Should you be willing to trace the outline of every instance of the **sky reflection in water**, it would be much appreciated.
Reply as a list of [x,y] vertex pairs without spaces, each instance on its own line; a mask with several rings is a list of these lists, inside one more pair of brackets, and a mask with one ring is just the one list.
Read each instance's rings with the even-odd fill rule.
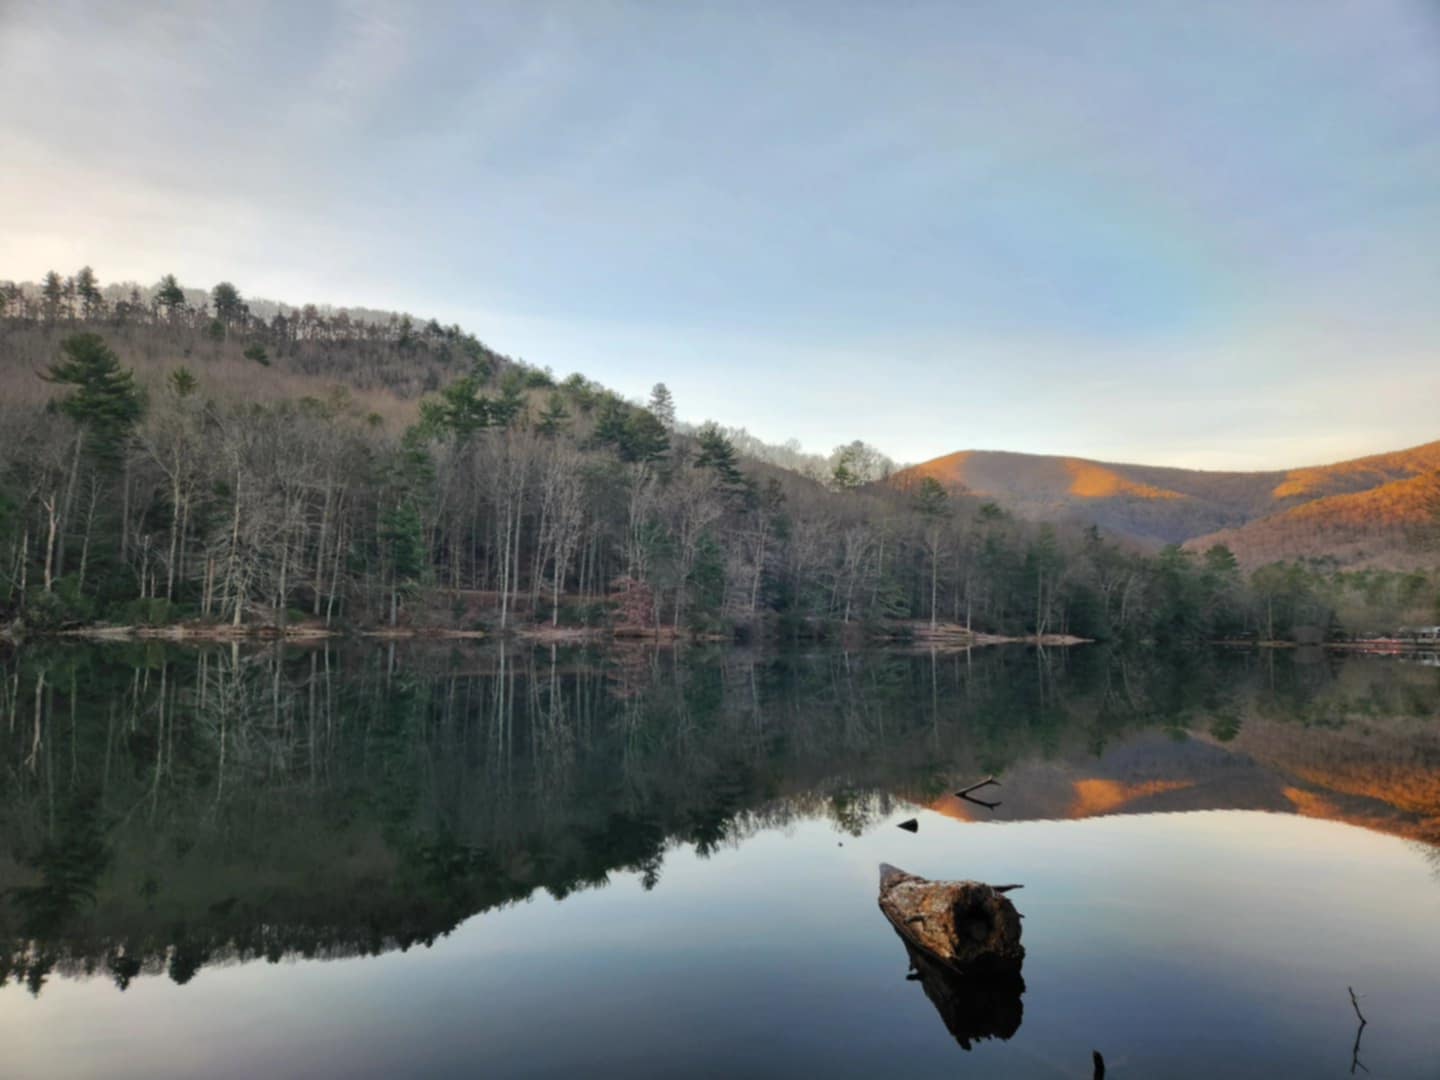
[[[1152,692],[1141,721],[1113,728],[1097,758],[1091,747],[1110,683],[1076,659],[1048,685],[1012,686],[1035,667],[991,658],[986,707],[1011,707],[1014,725],[1035,727],[1035,695],[1067,703],[1069,725],[1011,743],[994,818],[1026,816],[1026,800],[1080,809],[1086,781],[1104,780],[1134,797],[1085,820],[964,821],[924,808],[916,836],[893,827],[925,804],[954,809],[930,787],[940,777],[973,780],[997,744],[980,739],[979,676],[955,668],[932,713],[927,657],[856,660],[875,676],[843,691],[852,705],[891,731],[837,755],[838,732],[800,752],[808,720],[792,708],[815,697],[810,658],[786,673],[728,658],[711,706],[663,688],[705,681],[693,666],[592,686],[589,741],[567,774],[551,772],[556,821],[526,816],[540,772],[535,699],[518,686],[511,776],[499,778],[487,751],[458,755],[444,744],[449,675],[413,662],[408,693],[436,692],[382,766],[456,764],[376,827],[365,827],[377,801],[357,783],[380,765],[315,753],[233,778],[233,813],[188,831],[185,855],[167,834],[216,779],[199,761],[199,735],[167,777],[153,826],[106,815],[111,856],[90,906],[61,926],[51,947],[146,933],[196,938],[200,924],[225,922],[202,885],[182,884],[187,860],[222,893],[247,876],[263,885],[233,903],[265,918],[268,898],[293,921],[338,920],[333,903],[301,903],[335,885],[401,890],[406,856],[375,857],[368,844],[399,849],[443,825],[542,887],[553,859],[497,850],[509,828],[532,846],[574,833],[576,806],[661,823],[664,862],[610,871],[608,885],[481,910],[431,945],[330,959],[233,962],[216,953],[183,986],[159,973],[138,975],[121,994],[107,975],[73,978],[61,963],[33,997],[19,977],[0,991],[0,1035],[8,1071],[24,1076],[475,1075],[892,1075],[1090,1076],[1090,1050],[1102,1050],[1112,1076],[1348,1076],[1356,1024],[1345,987],[1355,985],[1369,1021],[1359,1057],[1375,1076],[1431,1076],[1440,1046],[1432,1021],[1440,1007],[1440,859],[1410,836],[1425,830],[1435,808],[1414,801],[1434,736],[1435,674],[1365,659],[1327,664],[1325,672],[1240,668],[1152,673],[1150,686],[1227,683],[1234,693],[1203,708],[1191,696],[1185,737]],[[1013,1037],[961,1050],[907,971],[905,951],[874,903],[879,861],[928,876],[1024,882],[1014,899],[1026,916],[1023,1021]],[[668,734],[688,723],[693,754],[736,743],[752,675],[785,739],[741,756],[764,777],[741,785],[723,768],[628,738],[612,758],[598,747],[638,700]],[[6,836],[23,851],[71,765],[64,709],[53,719],[56,755],[5,801]],[[1147,811],[1200,799],[1342,807],[1399,835],[1289,813],[1242,810]],[[735,807],[716,844],[700,814],[676,790],[730,784]],[[508,708],[489,695],[503,680],[474,674],[468,723],[493,728]],[[626,748],[678,774],[634,773],[619,796],[590,771],[623,768]],[[290,829],[335,849],[306,868],[296,839],[264,815],[272,802],[286,803]],[[157,930],[129,895],[142,862],[159,880]],[[143,771],[121,780],[114,738],[103,806],[130,805],[123,785],[153,782]],[[395,675],[347,658],[341,669],[373,699]],[[35,881],[7,851],[0,888]],[[1209,734],[1215,708],[1242,721],[1225,741]],[[310,709],[305,661],[281,671]],[[383,710],[344,737],[374,745]],[[389,875],[347,877],[346,860],[390,867]],[[284,730],[254,710],[255,740]],[[257,822],[275,830],[273,845],[245,838]],[[412,905],[444,886],[422,875]],[[301,747],[310,737],[302,715],[288,721]],[[500,783],[512,794],[490,802],[476,791]],[[1288,684],[1288,712],[1264,703]],[[908,754],[938,731],[938,742],[917,761]],[[518,677],[544,683],[544,659]],[[190,685],[183,657],[166,678]],[[311,795],[296,779],[317,763]],[[188,696],[189,722],[199,727],[203,710]]]

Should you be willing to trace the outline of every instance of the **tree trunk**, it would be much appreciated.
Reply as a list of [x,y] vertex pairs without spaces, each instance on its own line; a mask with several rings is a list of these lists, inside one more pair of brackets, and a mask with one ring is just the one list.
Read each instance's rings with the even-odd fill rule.
[[[64,501],[60,517],[63,524],[68,527],[69,518],[73,502],[74,491],[79,469],[84,436],[83,430],[77,433],[74,453]],[[55,576],[62,576],[64,572],[64,528],[60,528],[56,544],[56,553],[54,562]],[[47,579],[47,591],[49,591],[49,584]]]
[[327,478],[325,489],[325,498],[322,511],[319,534],[317,542],[314,575],[314,593],[312,607],[312,616],[320,617],[322,606],[324,567],[327,553],[326,549],[334,496],[333,485]]
[[130,455],[126,453],[124,459],[121,478],[122,486],[122,491],[120,551],[122,561],[129,557],[129,548],[130,501],[131,495],[131,468]]
[[29,531],[28,526],[23,533],[20,551],[20,559],[18,571],[19,587],[19,602],[22,607],[25,605],[28,580],[28,561]]
[[511,508],[507,497],[503,522],[503,537],[501,549],[501,561],[499,581],[500,593],[500,618],[499,627],[501,634],[505,632],[508,619],[509,577],[511,561],[510,556],[510,546],[512,537],[510,516]]
[[331,582],[326,604],[325,618],[327,628],[332,624],[336,598],[340,590],[340,578],[345,547],[345,531],[343,519],[337,523],[335,542],[335,552],[332,571]]
[[82,544],[82,550],[77,582],[77,595],[82,594],[88,563],[88,556],[93,528],[98,490],[92,479],[90,496],[87,508],[85,529]]
[[[762,519],[757,544],[755,569],[751,585],[750,606],[750,616],[754,620],[758,606],[758,599],[763,573],[768,537],[768,521],[762,514]],[[849,622],[849,597],[847,593],[846,614],[845,622]]]
[[179,543],[181,504],[179,477],[172,481],[172,509],[170,527],[170,541],[165,596],[167,600],[173,600],[173,592]]
[[243,603],[243,587],[239,579],[239,541],[241,518],[241,497],[242,487],[241,483],[242,473],[237,467],[236,474],[234,511],[231,536],[230,565],[227,570],[227,587],[232,590],[234,598],[234,607],[232,625],[236,627],[241,626]]
[[933,632],[937,626],[938,571],[938,547],[932,547],[931,558],[932,569],[931,580],[930,611],[930,627]]
[[52,496],[42,500],[47,514],[47,535],[43,574],[44,591],[48,593],[52,592],[54,559],[56,552],[56,538],[58,522],[54,497]]
[[288,529],[282,528],[280,541],[281,547],[281,556],[279,569],[278,584],[277,606],[279,625],[283,628],[287,625],[288,603],[287,596],[288,590],[289,544]]

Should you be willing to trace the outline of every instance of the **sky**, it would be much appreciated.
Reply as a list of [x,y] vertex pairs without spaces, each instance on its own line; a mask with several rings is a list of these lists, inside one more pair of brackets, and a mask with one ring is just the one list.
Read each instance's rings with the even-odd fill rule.
[[92,264],[102,281],[152,281],[169,271],[196,288],[230,279],[251,297],[399,309],[460,324],[500,351],[643,398],[656,380],[671,386],[682,419],[718,421],[821,452],[858,437],[907,462],[974,447],[1208,468],[1266,468],[1318,463],[1440,439],[1440,0],[1157,0],[792,2],[193,3],[0,0],[0,279],[30,280]]

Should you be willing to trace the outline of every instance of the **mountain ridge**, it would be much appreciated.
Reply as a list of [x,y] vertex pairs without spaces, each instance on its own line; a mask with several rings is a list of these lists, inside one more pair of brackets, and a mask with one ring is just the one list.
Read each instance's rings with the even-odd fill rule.
[[983,450],[961,450],[898,471],[892,479],[902,485],[931,477],[948,489],[987,498],[1030,520],[1090,523],[1146,547],[1173,543],[1196,549],[1223,542],[1247,565],[1268,559],[1307,556],[1331,556],[1346,564],[1413,565],[1419,554],[1410,550],[1407,532],[1427,518],[1440,483],[1440,440],[1328,464],[1255,471],[1189,469],[1103,461],[1076,456]]

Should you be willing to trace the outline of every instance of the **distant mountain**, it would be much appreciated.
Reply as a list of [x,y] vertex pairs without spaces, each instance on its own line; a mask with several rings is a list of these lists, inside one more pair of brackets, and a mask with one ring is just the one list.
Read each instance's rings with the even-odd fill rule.
[[1027,519],[1092,523],[1107,532],[1151,546],[1174,542],[1199,549],[1223,541],[1248,565],[1288,557],[1329,555],[1351,564],[1412,565],[1419,556],[1409,546],[1409,529],[1423,520],[1440,486],[1440,445],[1439,441],[1412,448],[1328,465],[1262,472],[1217,472],[1102,462],[1079,458],[992,451],[965,451],[930,460],[895,474],[902,485],[929,475],[950,489],[990,499]]

